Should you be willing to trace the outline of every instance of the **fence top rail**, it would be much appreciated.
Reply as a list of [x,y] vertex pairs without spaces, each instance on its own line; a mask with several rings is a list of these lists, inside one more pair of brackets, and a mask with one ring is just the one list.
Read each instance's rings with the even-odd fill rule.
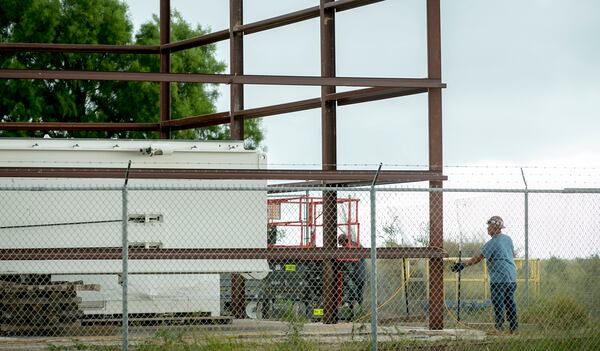
[[[176,184],[136,185],[129,184],[126,189],[132,191],[265,191],[273,193],[294,193],[310,191],[366,192],[372,191],[371,187],[367,186],[359,187],[329,186],[304,186],[251,185],[237,184],[226,185],[204,184],[188,184],[184,185]],[[376,188],[372,190],[379,192],[389,192],[454,193],[495,193],[566,194],[600,194],[600,188],[579,188],[545,189],[489,188],[411,188],[404,187],[400,188]],[[71,185],[57,184],[39,186],[33,185],[0,184],[0,191],[120,191],[124,189],[123,185]]]

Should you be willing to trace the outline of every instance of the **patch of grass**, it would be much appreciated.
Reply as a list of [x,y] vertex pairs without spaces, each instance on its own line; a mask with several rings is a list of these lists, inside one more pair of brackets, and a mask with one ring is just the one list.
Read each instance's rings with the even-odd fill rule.
[[525,308],[521,316],[521,320],[526,323],[533,323],[544,329],[556,329],[561,330],[570,329],[568,330],[584,327],[588,322],[588,314],[586,308],[580,303],[572,297],[568,296],[552,296],[552,297],[540,299],[532,302],[529,307]]
[[47,350],[52,351],[116,351],[121,350],[121,345],[96,345],[86,344],[78,340],[72,340],[73,344],[67,346],[47,345]]
[[[412,340],[399,340],[379,343],[379,350],[383,351],[394,350],[413,350],[430,351],[442,349],[449,351],[472,351],[476,350],[497,351],[544,351],[548,350],[559,351],[584,351],[600,349],[600,332],[592,330],[586,333],[564,332],[557,335],[515,336],[488,339],[483,341],[463,340],[448,340],[434,341]],[[312,341],[299,338],[292,340],[287,339],[280,342],[250,342],[228,337],[204,335],[192,338],[184,337],[180,333],[160,332],[144,344],[130,346],[130,350],[143,351],[273,351],[322,350],[331,351],[335,350],[346,351],[368,351],[371,347],[370,341],[349,341],[336,344],[321,344],[316,341]],[[81,350],[98,351],[120,350],[120,346],[108,346],[86,345],[76,341],[70,346],[48,346],[49,351],[77,351]]]
[[563,338],[520,339],[510,340],[497,342],[487,345],[487,350],[494,351],[519,351],[523,350],[532,351],[545,351],[549,350],[558,351],[581,351],[596,350],[600,349],[600,335],[596,334],[597,335],[583,336],[575,336]]
[[[406,340],[391,342],[383,342],[379,344],[379,350],[383,351],[400,350],[411,350],[432,351],[442,349],[448,351],[472,351],[476,350],[495,351],[546,351],[550,350],[555,351],[581,351],[596,350],[600,349],[600,334],[597,333],[593,335],[583,336],[575,336],[563,338],[554,338],[550,337],[542,338],[525,338],[513,337],[509,338],[483,341],[445,341],[437,342],[415,341]],[[346,351],[370,350],[370,345],[363,345],[362,348],[341,348]]]
[[244,343],[232,337],[228,337],[209,335],[203,335],[192,337],[187,337],[183,332],[162,331],[158,331],[154,337],[143,343],[131,347],[132,350],[141,351],[219,351],[256,350],[260,350],[260,347],[251,343]]
[[269,339],[262,342],[243,341],[232,337],[228,337],[209,335],[202,335],[191,338],[183,338],[181,335],[168,332],[159,332],[154,338],[143,344],[131,347],[132,350],[141,351],[273,351],[320,350],[315,342],[308,341],[303,339],[299,336],[289,336],[284,340],[280,342],[269,342]]
[[307,319],[306,315],[303,313],[295,310],[293,301],[287,301],[283,316],[283,320],[287,323],[286,339],[281,343],[274,344],[274,350],[280,351],[295,350],[304,350],[308,351],[315,350],[319,350],[316,343],[303,339],[301,334]]

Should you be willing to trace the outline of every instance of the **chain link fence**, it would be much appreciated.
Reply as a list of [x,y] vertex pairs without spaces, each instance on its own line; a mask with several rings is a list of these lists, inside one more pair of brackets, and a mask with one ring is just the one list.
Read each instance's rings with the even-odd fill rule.
[[[594,349],[600,347],[600,189],[436,189],[387,187],[325,188],[287,188],[246,183],[169,181],[167,185],[94,186],[64,182],[57,187],[39,184],[1,185],[0,270],[1,349],[19,348],[171,350],[186,349],[341,349],[348,350],[408,348],[462,350],[487,349],[491,350]],[[485,243],[491,241],[486,222],[493,215],[501,216],[514,249],[516,291],[514,297],[518,329],[509,328],[511,316],[504,314],[504,324],[493,312],[510,299],[500,301],[490,279],[499,259],[493,255],[459,272],[450,271],[452,265],[479,256]],[[430,246],[431,228],[443,225],[444,247]],[[437,317],[444,329],[435,327]]]

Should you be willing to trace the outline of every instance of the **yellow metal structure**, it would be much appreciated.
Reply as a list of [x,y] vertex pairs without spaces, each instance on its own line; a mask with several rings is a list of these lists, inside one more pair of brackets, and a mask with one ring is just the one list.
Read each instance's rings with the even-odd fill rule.
[[[462,271],[461,278],[462,291],[471,290],[472,296],[486,300],[489,299],[489,279],[486,260],[483,260],[480,264],[468,268]],[[429,268],[428,264],[420,264],[419,260],[406,260],[407,275],[410,281],[428,281],[429,273]],[[538,294],[540,290],[541,276],[539,259],[529,259],[529,293]],[[450,272],[449,266],[458,261],[458,257],[449,257],[444,259],[444,287],[447,292],[453,286],[458,291],[458,274]],[[525,272],[524,268],[525,258],[513,258],[517,269],[517,282],[521,291],[525,284]],[[416,273],[424,269],[424,275]],[[462,258],[463,262],[470,258]],[[478,294],[476,291],[482,291]]]
[[[475,267],[469,267],[467,271],[463,271],[461,278],[461,284],[468,283],[479,284],[483,292],[483,299],[489,299],[489,277],[487,269],[487,263],[485,259],[481,262],[481,269],[476,270],[475,272],[468,271]],[[529,288],[531,293],[539,293],[540,289],[541,276],[540,271],[540,259],[529,259]],[[525,258],[513,258],[517,269],[517,283],[519,287],[524,286],[526,280],[524,266],[525,262]],[[444,275],[444,281],[445,285],[451,283],[458,285],[458,274],[452,273]],[[444,259],[445,267],[450,267],[448,266],[458,261],[458,257],[449,257]],[[465,261],[464,257],[461,261]]]

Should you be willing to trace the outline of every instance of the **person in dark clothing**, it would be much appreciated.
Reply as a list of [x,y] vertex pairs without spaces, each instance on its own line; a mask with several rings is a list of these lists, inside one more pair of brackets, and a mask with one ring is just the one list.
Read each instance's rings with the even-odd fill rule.
[[[349,278],[352,282],[352,287],[350,291],[349,299],[354,302],[360,305],[363,300],[364,291],[364,287],[366,280],[367,269],[366,264],[366,259],[362,258],[357,261],[353,261],[349,262],[349,267],[348,274]],[[342,234],[338,236],[338,244],[343,247],[361,247],[359,243],[354,242],[350,242],[346,234]]]

